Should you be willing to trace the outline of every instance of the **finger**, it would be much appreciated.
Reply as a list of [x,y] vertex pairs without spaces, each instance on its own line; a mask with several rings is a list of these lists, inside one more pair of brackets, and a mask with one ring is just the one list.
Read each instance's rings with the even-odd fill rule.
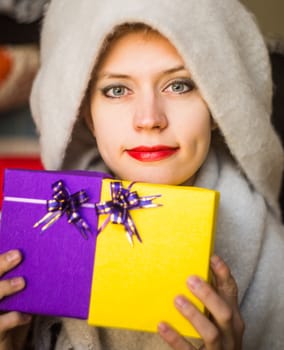
[[165,342],[169,344],[174,350],[194,350],[194,347],[189,343],[175,330],[169,325],[165,322],[161,322],[158,326],[158,332],[159,334]]
[[233,310],[233,320],[235,332],[240,335],[244,334],[245,325],[240,312],[238,304],[238,287],[236,282],[229,268],[223,260],[218,256],[213,256],[211,259],[211,267],[213,271],[215,279],[215,287],[219,295],[226,301],[228,305],[230,305]]
[[14,277],[14,278],[6,280],[1,281],[0,284],[0,300],[7,296],[11,295],[21,290],[25,287],[25,280],[21,277]]
[[[188,279],[188,285],[193,294],[199,298],[200,300],[206,307],[211,314],[219,329],[222,331],[223,343],[226,344],[226,348],[231,348],[235,342],[236,339],[241,339],[244,332],[244,323],[241,316],[237,303],[235,294],[228,294],[226,299],[223,295],[219,295],[217,291],[211,286],[196,276],[193,276]],[[228,271],[226,266],[226,273]]]
[[233,318],[232,322],[234,327],[235,337],[237,340],[242,339],[245,329],[245,324],[241,315],[238,304],[238,287],[236,282],[229,268],[226,264],[220,257],[215,255],[211,259],[211,267],[214,274],[215,280],[215,287],[219,295],[230,305],[233,310]]
[[215,277],[215,286],[217,290],[219,295],[221,296],[227,301],[229,305],[236,307],[238,298],[238,289],[237,284],[234,278],[231,273],[230,269],[220,257],[215,255],[211,259],[211,267]]
[[13,311],[4,314],[0,316],[0,333],[3,333],[18,326],[24,325],[29,323],[31,321],[32,317],[33,316],[23,313],[21,313]]
[[177,296],[175,299],[175,306],[181,313],[192,325],[200,335],[204,342],[206,350],[216,350],[221,348],[220,330],[203,314],[184,296]]
[[213,316],[222,329],[226,329],[230,327],[232,322],[233,315],[233,311],[231,306],[214,290],[214,288],[200,278],[196,276],[191,276],[187,281],[187,285],[192,292],[205,306],[208,310]]
[[0,254],[0,276],[1,276],[6,272],[13,268],[14,267],[19,264],[22,259],[21,253],[17,250],[11,250],[3,254]]

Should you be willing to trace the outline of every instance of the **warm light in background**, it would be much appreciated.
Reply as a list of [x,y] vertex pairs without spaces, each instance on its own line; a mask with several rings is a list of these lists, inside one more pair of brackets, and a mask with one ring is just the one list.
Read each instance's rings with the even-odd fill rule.
[[12,59],[9,54],[5,49],[5,48],[0,46],[0,85],[2,81],[4,81],[9,74],[11,70],[12,66]]

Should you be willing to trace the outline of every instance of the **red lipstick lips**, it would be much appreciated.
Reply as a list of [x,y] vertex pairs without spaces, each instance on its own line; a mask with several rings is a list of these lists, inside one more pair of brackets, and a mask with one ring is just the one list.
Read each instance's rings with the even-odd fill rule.
[[133,158],[140,161],[145,162],[152,162],[162,160],[167,158],[176,153],[178,149],[177,147],[171,147],[163,145],[158,145],[150,147],[146,146],[142,146],[136,147],[132,149],[127,150],[127,153]]

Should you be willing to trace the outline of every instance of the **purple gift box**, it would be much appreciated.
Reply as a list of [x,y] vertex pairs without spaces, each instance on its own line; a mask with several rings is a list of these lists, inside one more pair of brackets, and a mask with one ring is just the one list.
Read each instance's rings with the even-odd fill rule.
[[[86,319],[88,315],[97,228],[97,216],[93,204],[100,201],[102,179],[110,176],[102,173],[77,171],[67,172],[19,170],[11,169],[5,172],[3,205],[0,238],[0,253],[13,249],[19,249],[23,256],[23,262],[13,270],[4,275],[4,279],[22,275],[26,281],[26,287],[23,291],[3,299],[0,303],[0,311],[16,310],[29,313],[81,318]],[[51,186],[61,180],[67,195],[72,195],[82,190],[89,197],[87,201],[71,211],[74,222],[69,223],[70,216],[65,212],[50,226],[46,230],[42,231],[43,226],[57,213],[62,213],[55,209],[55,214],[50,214],[50,218],[45,219],[43,223],[34,228],[34,224],[47,214],[47,201],[55,197],[56,201],[51,202],[50,206],[62,205],[62,199]],[[73,196],[75,205],[82,193]],[[83,229],[86,223],[90,230]]]

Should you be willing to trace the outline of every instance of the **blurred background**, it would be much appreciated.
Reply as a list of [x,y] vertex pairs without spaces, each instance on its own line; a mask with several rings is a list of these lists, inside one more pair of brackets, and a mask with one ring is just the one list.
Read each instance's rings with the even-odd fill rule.
[[[37,134],[32,120],[28,103],[31,86],[39,65],[39,40],[42,17],[47,9],[49,0],[0,0],[0,190],[4,167],[38,168],[42,167],[39,157],[39,147]],[[284,0],[276,0],[263,1],[255,0],[241,0],[255,15],[262,31],[268,39],[271,55],[272,69],[275,88],[274,99],[273,121],[277,130],[283,139],[284,131],[283,121],[284,113]]]
[[264,1],[256,0],[241,0],[242,3],[246,5],[249,10],[255,14],[258,21],[263,32],[267,35],[282,35],[284,38],[284,22],[283,18],[284,14],[284,0],[269,0]]

